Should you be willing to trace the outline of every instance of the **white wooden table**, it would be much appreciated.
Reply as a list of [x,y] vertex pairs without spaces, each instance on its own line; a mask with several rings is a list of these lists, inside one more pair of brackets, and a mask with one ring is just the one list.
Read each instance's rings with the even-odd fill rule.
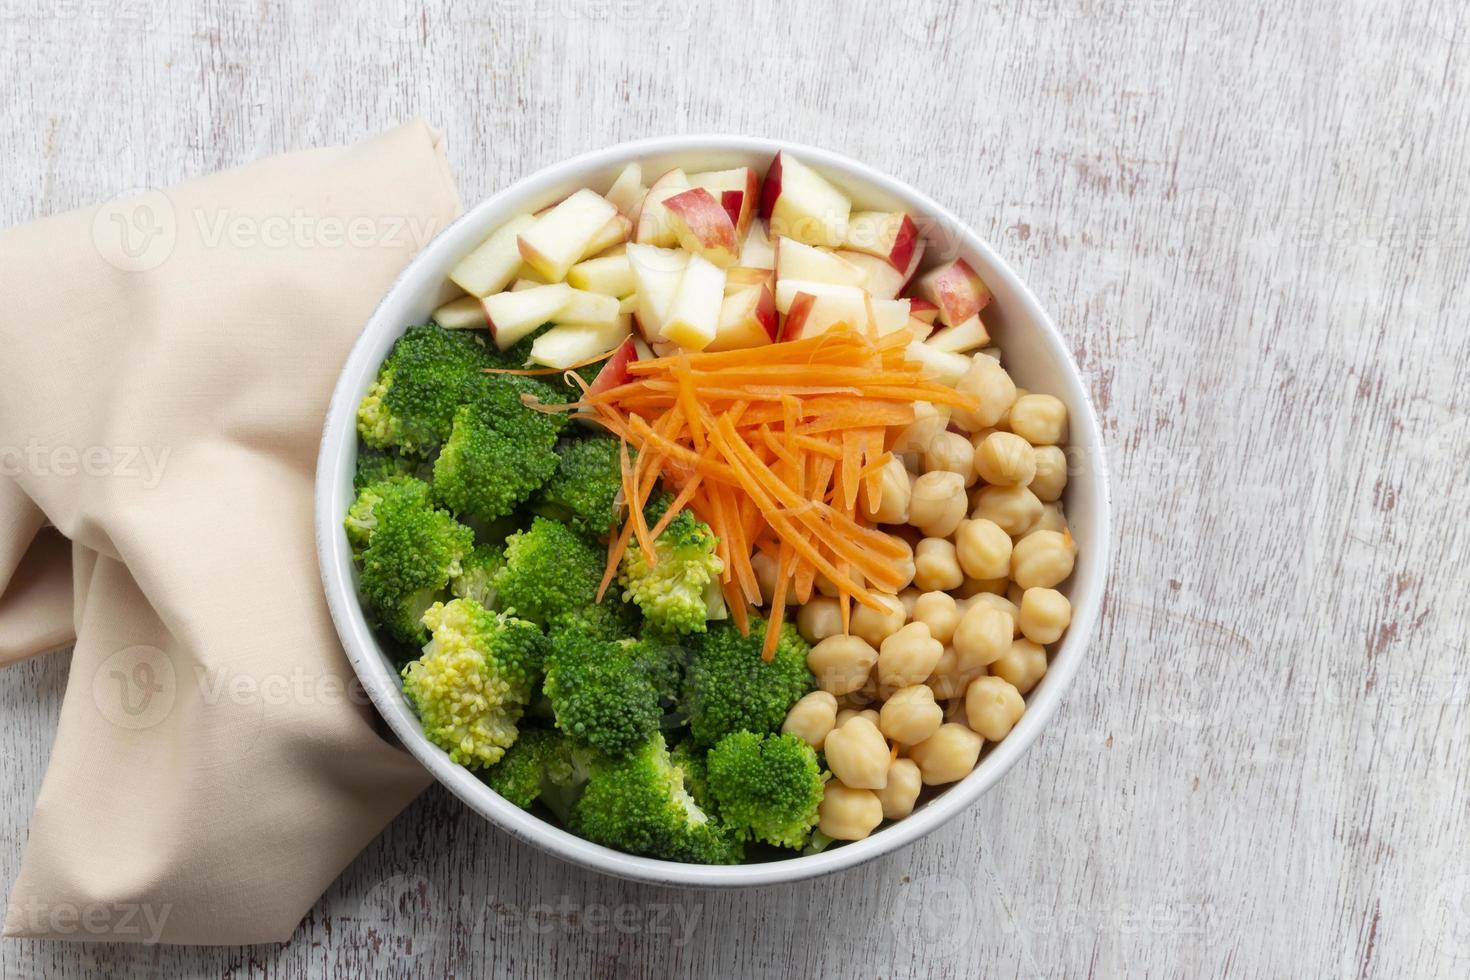
[[[305,145],[352,141],[416,114],[442,125],[466,202],[571,153],[647,134],[732,130],[812,142],[850,153],[932,192],[995,242],[1050,307],[1089,377],[1111,444],[1117,526],[1111,595],[1092,657],[1051,730],[998,788],[945,830],[884,861],[832,878],[782,889],[707,894],[637,887],[575,871],[497,833],[443,792],[428,792],[345,872],[286,946],[196,950],[0,942],[0,976],[701,976],[1450,978],[1470,975],[1470,669],[1468,663],[1470,450],[1470,13],[1452,0],[1068,0],[883,3],[635,0],[299,4],[218,0],[155,11],[141,0],[0,1],[4,225]],[[0,882],[12,883],[56,723],[69,658],[61,653],[0,673]]]

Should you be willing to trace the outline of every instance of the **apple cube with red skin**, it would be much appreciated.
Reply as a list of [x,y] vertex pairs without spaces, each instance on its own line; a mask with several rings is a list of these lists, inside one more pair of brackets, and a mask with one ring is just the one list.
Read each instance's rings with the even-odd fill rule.
[[674,227],[672,214],[664,205],[668,199],[691,187],[684,171],[676,168],[662,175],[649,189],[643,200],[636,219],[633,239],[636,243],[668,248],[678,245],[677,233]]
[[735,227],[737,239],[744,240],[758,211],[760,192],[760,178],[752,167],[741,167],[728,170],[699,173],[689,176],[691,186],[705,188],[718,200],[728,213]]
[[924,299],[915,297],[910,300],[910,315],[915,318],[931,326],[934,324],[939,312],[937,305]]
[[780,320],[775,307],[774,296],[768,284],[762,283],[727,290],[722,306],[715,338],[704,350],[712,352],[749,348],[778,342],[780,338]]
[[957,259],[927,272],[917,281],[915,291],[917,296],[934,304],[938,309],[938,320],[947,327],[960,324],[979,313],[991,300],[991,293],[979,276],[964,259]]
[[700,255],[715,265],[724,268],[735,264],[739,256],[739,240],[734,223],[728,213],[706,188],[695,187],[672,196],[663,202],[668,211],[680,246],[686,250]]
[[837,247],[841,245],[846,235],[851,203],[846,196],[819,174],[783,150],[774,159],[767,173],[762,192],[760,216],[769,222],[769,233],[774,236],[786,236],[810,245]]
[[862,286],[876,298],[889,299],[897,297],[916,272],[925,250],[925,243],[920,239],[912,250],[908,266],[902,270],[896,269],[886,260],[861,252],[850,249],[837,250],[834,254],[846,262],[863,270],[866,276]]
[[841,324],[856,330],[864,330],[869,322],[869,296],[858,287],[842,286],[798,280],[777,280],[776,307],[787,315],[781,335],[783,340],[795,340],[824,333]]
[[602,366],[589,388],[589,394],[594,395],[629,382],[633,378],[627,366],[640,359],[639,342],[635,336],[628,336]]
[[555,319],[573,298],[574,290],[562,282],[554,285],[535,286],[518,291],[503,292],[481,299],[490,333],[498,348],[502,350],[507,349],[542,325]]
[[887,260],[896,270],[907,270],[919,238],[917,227],[911,217],[905,212],[888,212],[866,211],[850,214],[844,245],[846,249],[862,252]]
[[861,268],[831,252],[809,246],[790,238],[782,237],[777,239],[776,256],[776,274],[778,278],[822,282],[831,284],[862,287],[867,279],[867,273]]
[[960,323],[939,329],[926,339],[926,344],[932,348],[943,351],[961,353],[989,345],[990,337],[978,314]]
[[631,323],[629,317],[620,317],[608,322],[599,324],[571,323],[559,324],[538,335],[533,342],[529,357],[531,363],[564,370],[585,364],[623,343],[631,337]]

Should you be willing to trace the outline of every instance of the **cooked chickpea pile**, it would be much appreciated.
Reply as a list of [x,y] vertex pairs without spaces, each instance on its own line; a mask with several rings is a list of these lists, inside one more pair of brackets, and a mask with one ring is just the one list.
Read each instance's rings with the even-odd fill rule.
[[[1076,549],[1060,501],[1067,482],[1067,408],[1057,397],[1020,390],[996,357],[981,352],[955,387],[978,396],[980,408],[961,412],[920,404],[915,421],[893,441],[894,458],[884,470],[881,504],[866,516],[889,531],[912,555],[901,562],[910,585],[899,594],[879,596],[884,611],[855,604],[845,633],[834,589],[818,579],[818,594],[796,611],[795,624],[812,647],[807,661],[819,687],[792,707],[782,727],[822,752],[832,774],[821,805],[819,830],[835,840],[862,840],[886,820],[899,820],[913,811],[923,787],[954,783],[973,771],[985,742],[1003,740],[1025,712],[1025,698],[1048,671],[1048,645],[1058,643],[1071,622],[1071,603],[1058,588],[1073,572]],[[766,597],[773,595],[775,567],[769,561],[757,568]]]

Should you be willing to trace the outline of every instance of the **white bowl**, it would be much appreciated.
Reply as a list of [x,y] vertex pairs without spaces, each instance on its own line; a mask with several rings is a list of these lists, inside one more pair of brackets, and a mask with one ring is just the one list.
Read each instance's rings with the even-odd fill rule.
[[[319,454],[315,503],[318,552],[328,605],[349,659],[383,717],[409,751],[445,786],[473,809],[514,836],[562,859],[620,877],[662,884],[728,886],[789,882],[850,868],[908,844],[944,824],[993,786],[1043,731],[1082,662],[1102,604],[1109,549],[1109,495],[1101,433],[1086,388],[1065,342],[1040,304],[1008,265],[947,209],[903,183],[846,157],[821,149],[756,138],[716,135],[648,139],[597,150],[539,171],[474,207],[428,244],[399,277],[370,318],[345,365],[331,401]],[[1026,713],[1005,740],[989,748],[972,774],[917,808],[909,817],[881,829],[865,840],[836,846],[816,855],[741,866],[701,866],[633,856],[586,841],[507,802],[427,739],[402,693],[397,672],[374,638],[358,602],[355,571],[341,522],[351,501],[356,452],[355,409],[395,340],[411,324],[422,323],[445,297],[446,274],[456,261],[512,215],[544,208],[580,187],[606,188],[628,161],[640,161],[647,176],[678,166],[690,171],[753,165],[762,173],[778,149],[786,149],[825,175],[867,209],[908,210],[941,239],[942,251],[963,255],[995,293],[985,319],[1003,352],[1005,365],[1023,388],[1058,395],[1069,407],[1071,479],[1063,502],[1080,550],[1074,574],[1065,586],[1073,605],[1073,624],[1053,654],[1046,677],[1028,696]]]

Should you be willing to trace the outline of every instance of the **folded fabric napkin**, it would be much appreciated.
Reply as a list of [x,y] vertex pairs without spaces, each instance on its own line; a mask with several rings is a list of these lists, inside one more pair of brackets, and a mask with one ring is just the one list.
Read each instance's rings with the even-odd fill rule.
[[313,545],[312,507],[314,464],[323,417],[340,365],[373,307],[408,260],[460,210],[436,132],[417,122],[358,146],[292,154],[129,200],[0,233],[0,611],[0,664],[76,641],[58,733],[5,919],[7,936],[229,944],[286,940],[320,894],[367,842],[427,784],[428,776],[408,755],[382,738],[338,643],[324,603]]

